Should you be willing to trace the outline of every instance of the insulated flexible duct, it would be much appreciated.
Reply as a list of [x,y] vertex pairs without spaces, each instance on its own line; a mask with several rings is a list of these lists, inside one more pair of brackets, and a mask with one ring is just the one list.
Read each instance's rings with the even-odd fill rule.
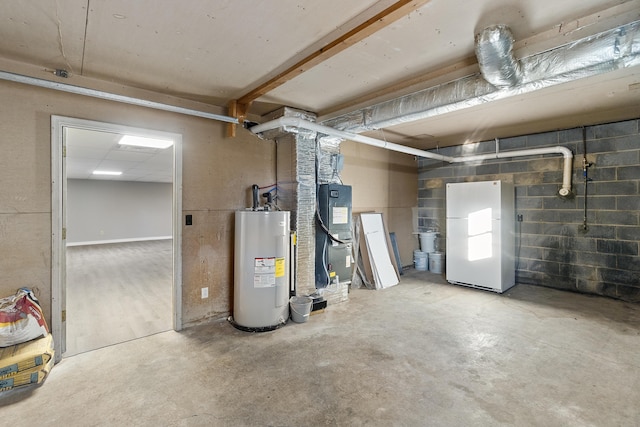
[[640,20],[575,41],[550,50],[516,60],[512,53],[511,36],[501,26],[491,27],[477,39],[483,44],[477,47],[482,73],[478,73],[331,118],[319,119],[322,124],[332,128],[358,133],[385,128],[441,115],[531,92],[584,78],[596,76],[621,69],[640,65]]
[[497,87],[512,87],[521,83],[522,79],[522,69],[520,64],[513,54],[513,46],[514,40],[510,29],[504,25],[495,25],[485,29],[475,36],[475,50],[482,75],[488,82]]

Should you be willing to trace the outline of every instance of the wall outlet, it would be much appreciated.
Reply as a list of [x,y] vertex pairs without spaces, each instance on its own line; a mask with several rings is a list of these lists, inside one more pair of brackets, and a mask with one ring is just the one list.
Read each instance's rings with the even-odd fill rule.
[[208,298],[208,287],[203,287],[205,288],[201,288],[201,298],[204,299]]

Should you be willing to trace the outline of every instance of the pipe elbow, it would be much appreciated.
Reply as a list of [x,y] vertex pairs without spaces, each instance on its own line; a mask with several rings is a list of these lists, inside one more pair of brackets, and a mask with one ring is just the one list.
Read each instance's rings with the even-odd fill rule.
[[562,146],[557,146],[557,148],[558,152],[562,154],[565,159],[571,159],[573,158],[573,154],[572,152],[569,148]]

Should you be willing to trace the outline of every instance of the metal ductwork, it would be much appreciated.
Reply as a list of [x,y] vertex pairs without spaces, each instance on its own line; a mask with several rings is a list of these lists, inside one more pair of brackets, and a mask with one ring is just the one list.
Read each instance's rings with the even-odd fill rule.
[[413,121],[424,119],[561,84],[583,78],[596,76],[620,69],[640,65],[640,20],[629,24],[518,60],[513,55],[513,40],[510,32],[505,26],[493,26],[482,32],[476,37],[478,58],[482,72],[426,89],[326,120],[321,120],[322,124],[332,128],[357,133],[380,129]]
[[499,88],[506,87],[513,87],[521,83],[522,79],[522,68],[519,62],[515,57],[513,51],[513,46],[514,40],[510,28],[504,25],[496,25],[487,28],[475,36],[475,50],[482,75],[486,81]]

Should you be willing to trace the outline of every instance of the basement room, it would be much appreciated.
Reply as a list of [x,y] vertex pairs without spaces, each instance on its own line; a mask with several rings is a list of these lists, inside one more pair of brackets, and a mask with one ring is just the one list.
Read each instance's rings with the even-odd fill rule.
[[0,414],[13,426],[640,426],[640,20],[640,0],[389,0],[325,1],[18,0],[0,2],[0,289]]

